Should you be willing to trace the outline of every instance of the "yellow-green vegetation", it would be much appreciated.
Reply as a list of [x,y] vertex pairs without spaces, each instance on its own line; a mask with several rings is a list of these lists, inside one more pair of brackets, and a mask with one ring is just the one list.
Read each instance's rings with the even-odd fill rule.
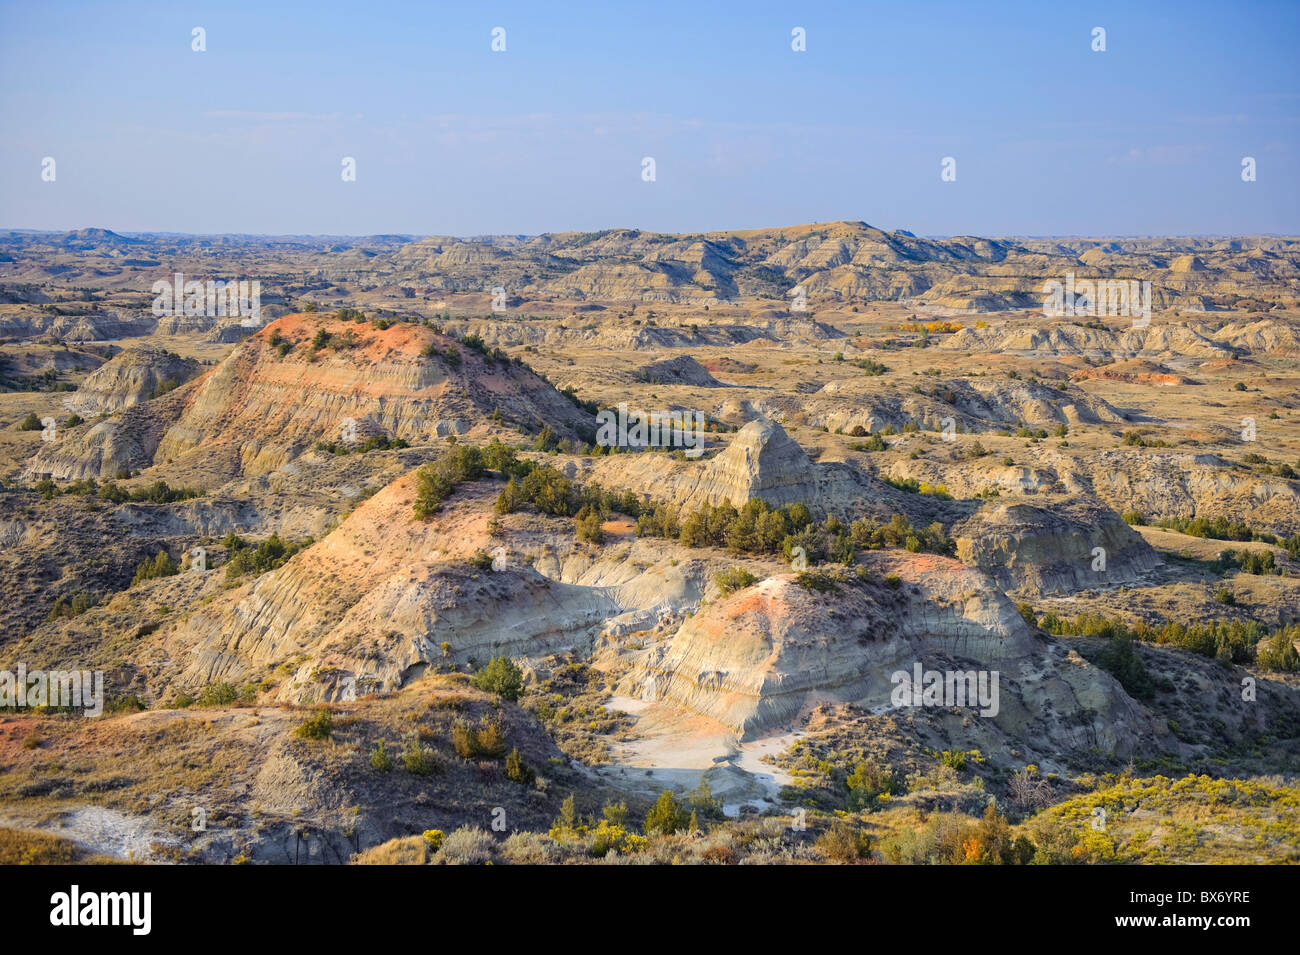
[[523,675],[521,669],[506,656],[499,656],[492,660],[474,676],[473,684],[483,691],[497,694],[512,702],[517,701],[523,689]]
[[293,731],[299,738],[315,740],[326,740],[330,738],[333,727],[333,713],[328,707],[319,707]]
[[179,572],[179,566],[165,550],[161,550],[152,558],[148,558],[138,566],[131,582],[131,587],[145,581],[175,575]]
[[715,574],[713,579],[723,594],[728,595],[750,586],[758,581],[758,577],[742,567],[737,566]]
[[1300,862],[1300,788],[1275,777],[1225,781],[1202,775],[1173,778],[1125,779],[1086,795],[1074,797],[1042,811],[1020,827],[1035,841],[1041,862],[1106,862],[1146,864]]
[[558,843],[584,847],[591,857],[603,858],[612,852],[620,854],[634,854],[642,851],[650,844],[647,838],[632,831],[628,825],[628,809],[624,802],[607,803],[602,810],[602,818],[598,821],[589,817],[584,821],[576,812],[574,796],[570,794],[561,806],[560,814],[553,824],[548,834],[550,839]]
[[255,684],[246,684],[241,689],[226,681],[218,681],[208,685],[195,697],[184,691],[178,691],[172,702],[174,708],[183,709],[191,706],[210,707],[238,705],[250,705],[255,702],[258,690]]
[[229,554],[226,565],[226,578],[233,580],[248,574],[258,575],[279,568],[298,552],[310,546],[314,542],[311,537],[301,541],[285,541],[275,534],[254,546],[231,532],[227,534],[223,542]]
[[87,852],[70,840],[49,834],[35,831],[0,828],[0,866],[18,865],[117,864],[120,860]]
[[536,775],[532,768],[525,764],[517,747],[512,749],[505,762],[505,769],[506,777],[512,781],[526,786],[532,785],[535,780]]
[[[435,756],[431,748],[424,746],[416,735],[407,739],[402,756],[403,768],[409,773],[416,776],[428,776],[433,774],[437,768]],[[375,762],[372,756],[372,767]]]
[[[1108,618],[1096,613],[1081,612],[1071,620],[1049,612],[1038,621],[1038,625],[1053,635],[1080,635],[1139,640],[1143,642],[1172,645],[1227,662],[1268,664],[1270,669],[1278,665],[1283,668],[1291,667],[1295,655],[1286,653],[1281,642],[1300,638],[1300,625],[1280,628],[1272,633],[1262,624],[1253,620],[1216,620],[1188,623],[1168,621],[1158,626],[1139,621],[1130,626],[1121,620]],[[1257,649],[1262,643],[1267,649],[1263,663],[1258,660]]]
[[505,755],[505,740],[499,724],[494,721],[488,721],[477,727],[461,719],[452,726],[451,738],[455,751],[461,758],[468,759],[481,757],[499,758]]
[[428,520],[440,509],[442,501],[450,495],[458,484],[480,480],[486,471],[497,471],[506,476],[527,470],[532,464],[519,461],[512,449],[495,439],[483,448],[465,444],[458,444],[442,452],[437,459],[423,466],[417,474],[417,492],[414,508],[415,517],[419,520]]
[[609,753],[608,737],[630,723],[628,715],[609,710],[603,705],[608,695],[604,676],[597,670],[584,663],[565,663],[554,669],[549,677],[527,687],[519,702],[531,710],[544,725],[557,746],[567,755],[589,765],[605,762]]
[[392,770],[394,764],[392,758],[387,751],[385,741],[381,739],[377,743],[375,749],[371,752],[370,759],[370,764],[372,768],[380,772],[388,772]]

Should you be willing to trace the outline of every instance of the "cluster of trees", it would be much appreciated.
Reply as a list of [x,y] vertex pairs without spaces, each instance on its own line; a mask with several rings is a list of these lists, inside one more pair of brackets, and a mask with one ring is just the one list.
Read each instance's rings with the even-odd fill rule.
[[285,356],[294,348],[294,342],[283,337],[280,333],[278,329],[274,329],[268,337],[268,345],[272,348],[278,351],[281,357]]
[[170,503],[200,497],[203,493],[202,489],[186,488],[172,488],[165,481],[159,480],[148,486],[130,491],[126,491],[111,481],[98,490],[98,499],[115,504],[129,501],[138,503],[143,502],[159,504]]
[[897,480],[882,476],[881,480],[892,487],[907,493],[917,493],[935,496],[945,500],[953,500],[945,484],[932,485],[928,482],[920,481],[914,478],[905,478]]
[[1137,431],[1130,430],[1123,433],[1122,438],[1122,445],[1127,446],[1161,448],[1168,448],[1169,446],[1164,440],[1149,440]]
[[319,328],[312,340],[311,345],[312,353],[331,347],[336,350],[346,350],[356,347],[360,342],[354,331],[349,329],[336,335],[323,328]]
[[297,553],[314,543],[314,539],[310,537],[302,541],[284,541],[276,533],[255,546],[230,531],[222,542],[229,554],[226,564],[226,575],[232,580],[249,573],[257,575],[279,568]]
[[1154,697],[1156,686],[1135,648],[1133,640],[1129,636],[1113,635],[1101,651],[1091,657],[1091,661],[1106,670],[1118,680],[1128,694],[1136,699],[1150,700]]
[[903,547],[910,551],[952,555],[956,545],[938,521],[925,528],[915,528],[903,515],[895,515],[884,525],[864,517],[847,526],[833,515],[816,525],[808,507],[800,502],[776,509],[761,499],[752,499],[739,508],[729,503],[714,506],[706,505],[684,514],[663,502],[644,502],[634,491],[606,489],[597,484],[578,484],[551,466],[520,460],[515,450],[494,439],[488,446],[455,445],[418,471],[415,517],[427,521],[459,483],[479,480],[488,470],[508,479],[495,504],[496,514],[515,513],[527,504],[550,516],[574,517],[579,539],[595,543],[603,542],[602,524],[615,511],[636,520],[637,535],[677,540],[686,547],[721,547],[737,554],[766,555],[780,553],[790,560],[800,547],[809,564],[833,561],[851,566],[858,550]]
[[92,477],[73,481],[61,488],[52,480],[45,478],[33,484],[31,490],[41,495],[43,499],[49,500],[60,494],[89,497],[94,496],[107,503],[118,504],[128,502],[165,504],[200,497],[204,493],[201,489],[187,488],[172,488],[164,481],[157,481],[148,486],[129,491],[111,481],[100,487]]
[[[1156,526],[1192,536],[1209,539],[1236,541],[1263,541],[1274,544],[1278,542],[1276,536],[1259,532],[1243,522],[1233,521],[1223,517],[1210,518],[1197,517],[1193,518],[1167,518],[1159,521]],[[1124,516],[1129,523],[1141,525],[1147,523],[1143,516],[1134,512],[1126,512]]]
[[[1262,623],[1251,620],[1220,620],[1190,623],[1167,621],[1157,626],[1140,620],[1130,627],[1120,620],[1110,619],[1096,613],[1081,613],[1071,620],[1050,612],[1037,622],[1045,631],[1057,635],[1077,634],[1107,637],[1112,641],[1110,652],[1114,666],[1136,670],[1127,660],[1128,652],[1114,640],[1139,640],[1143,642],[1171,645],[1226,662],[1237,663],[1255,662],[1263,669],[1273,669],[1294,657],[1294,649],[1288,655],[1281,645],[1285,638],[1274,639],[1277,633],[1300,633],[1300,627],[1283,628],[1272,635]],[[1261,658],[1258,652],[1261,646],[1272,649]],[[1134,675],[1135,685],[1141,690],[1141,678]]]
[[336,455],[344,455],[352,453],[365,453],[372,450],[395,450],[409,448],[411,444],[404,438],[391,439],[385,435],[371,435],[363,441],[350,443],[320,441],[315,444],[314,449],[319,452]]
[[499,723],[495,719],[490,719],[475,727],[463,720],[459,720],[453,725],[451,735],[452,744],[458,756],[465,759],[486,757],[495,759],[505,756],[506,739]]
[[880,807],[882,801],[880,797],[889,797],[903,794],[906,790],[901,775],[888,765],[873,761],[859,761],[845,781],[848,789],[847,806],[848,811],[874,810]]
[[[436,333],[452,339],[461,346],[479,354],[486,364],[498,363],[508,367],[514,360],[500,348],[490,348],[479,335],[472,333],[459,337],[452,333],[444,331],[441,326],[430,325]],[[437,341],[432,341],[424,348],[423,356],[440,358],[451,367],[459,367],[462,361],[462,354],[457,344],[451,344],[441,347]],[[515,361],[516,364],[523,365],[522,361]]]
[[446,450],[433,461],[423,466],[417,474],[417,496],[415,504],[415,516],[421,520],[428,520],[439,508],[442,501],[461,483],[477,481],[489,470],[510,474],[532,466],[518,460],[513,450],[495,439],[481,450],[478,446],[457,444]]
[[152,390],[148,393],[147,400],[152,400],[170,392],[181,386],[182,381],[174,377],[168,377],[158,382]]
[[1271,636],[1259,642],[1256,646],[1256,663],[1262,670],[1278,672],[1293,672],[1300,671],[1300,656],[1295,647],[1296,640],[1300,638],[1300,625],[1278,628]]
[[799,502],[783,508],[773,508],[761,499],[752,499],[738,509],[729,503],[715,506],[706,505],[680,519],[677,511],[660,504],[644,509],[637,523],[637,534],[675,539],[689,547],[721,546],[733,553],[760,554],[781,553],[788,559],[794,556],[796,548],[801,548],[809,564],[832,561],[851,566],[858,550],[903,547],[913,552],[927,552],[949,555],[955,552],[955,542],[947,536],[941,523],[935,522],[925,529],[914,528],[905,516],[895,515],[884,525],[864,517],[847,526],[832,514],[819,525],[814,523],[809,509]]
[[[1235,541],[1255,541],[1283,547],[1291,558],[1300,560],[1300,534],[1285,538],[1255,529],[1243,522],[1230,520],[1223,517],[1210,518],[1197,517],[1193,518],[1168,518],[1160,520],[1156,526],[1193,536],[1209,539]],[[1146,516],[1138,511],[1126,511],[1120,517],[1130,525],[1143,526],[1149,524]],[[1226,550],[1219,560],[1224,561],[1225,555],[1233,553]],[[1254,574],[1259,571],[1246,571]]]
[[47,620],[54,620],[66,617],[70,618],[78,616],[97,604],[98,600],[97,595],[83,591],[75,593],[70,601],[63,594],[57,598],[48,615]]
[[1282,570],[1277,564],[1272,551],[1255,552],[1251,551],[1237,551],[1230,549],[1224,549],[1212,566],[1215,571],[1221,574],[1230,568],[1236,568],[1247,574],[1259,575],[1282,574]]
[[147,558],[138,566],[131,582],[132,586],[147,580],[176,575],[179,571],[179,566],[165,550],[161,550],[152,558]]
[[639,496],[629,490],[621,492],[604,488],[596,483],[580,485],[567,478],[556,469],[545,465],[530,465],[522,478],[511,477],[498,497],[495,508],[498,514],[513,513],[525,504],[530,504],[543,513],[555,516],[574,516],[582,530],[585,521],[589,529],[593,524],[598,528],[600,522],[617,512],[634,518],[642,514],[644,505]]

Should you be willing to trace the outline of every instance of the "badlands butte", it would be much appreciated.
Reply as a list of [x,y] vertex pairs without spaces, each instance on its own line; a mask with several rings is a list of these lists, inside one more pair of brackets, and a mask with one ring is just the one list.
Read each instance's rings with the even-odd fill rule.
[[[0,671],[103,671],[104,715],[14,700],[0,712],[0,860],[314,863],[1042,863],[1297,862],[1300,852],[1300,240],[1292,238],[933,239],[844,221],[768,230],[672,236],[629,230],[535,236],[334,238],[6,232],[0,248]],[[1043,312],[1045,282],[1149,281],[1151,317]],[[179,272],[183,281],[258,282],[257,315],[155,300]],[[650,448],[608,426],[623,410],[701,423],[683,441]],[[971,696],[900,692],[900,674],[971,674]]]

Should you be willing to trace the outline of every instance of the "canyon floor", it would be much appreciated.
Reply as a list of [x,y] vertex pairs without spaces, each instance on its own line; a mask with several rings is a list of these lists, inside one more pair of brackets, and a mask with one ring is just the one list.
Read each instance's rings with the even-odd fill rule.
[[[121,236],[101,230],[0,235],[0,672],[102,671],[104,714],[9,699],[0,709],[0,862],[373,863],[1143,863],[1300,862],[1300,239],[924,239],[847,222],[753,232],[668,237],[628,230],[535,237],[343,239]],[[1066,276],[1151,282],[1152,315],[1044,315],[1041,286]],[[259,279],[263,294],[257,321],[155,303],[154,281]],[[917,673],[967,674],[989,697],[898,692]],[[700,426],[645,448],[635,435],[637,413]]]

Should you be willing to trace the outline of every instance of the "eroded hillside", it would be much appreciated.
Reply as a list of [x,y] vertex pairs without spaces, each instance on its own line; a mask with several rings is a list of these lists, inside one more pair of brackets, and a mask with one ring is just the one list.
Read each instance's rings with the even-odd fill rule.
[[[1001,861],[1296,860],[1295,764],[1300,728],[1300,324],[1294,239],[928,240],[852,222],[756,231],[672,237],[632,231],[490,239],[217,240],[83,233],[6,236],[0,423],[0,671],[88,670],[103,673],[104,715],[14,706],[0,714],[0,826],[70,839],[78,852],[172,860],[540,861],[704,857],[720,861],[946,861],[973,837]],[[172,272],[261,279],[263,321],[152,313],[144,290]],[[1045,316],[1041,286],[1069,274],[1151,281],[1153,316]],[[1204,800],[1220,800],[1224,816],[1187,836]],[[1116,816],[1114,833],[1097,835],[1088,813],[1103,804]],[[188,827],[194,807],[207,812],[207,830]]]

